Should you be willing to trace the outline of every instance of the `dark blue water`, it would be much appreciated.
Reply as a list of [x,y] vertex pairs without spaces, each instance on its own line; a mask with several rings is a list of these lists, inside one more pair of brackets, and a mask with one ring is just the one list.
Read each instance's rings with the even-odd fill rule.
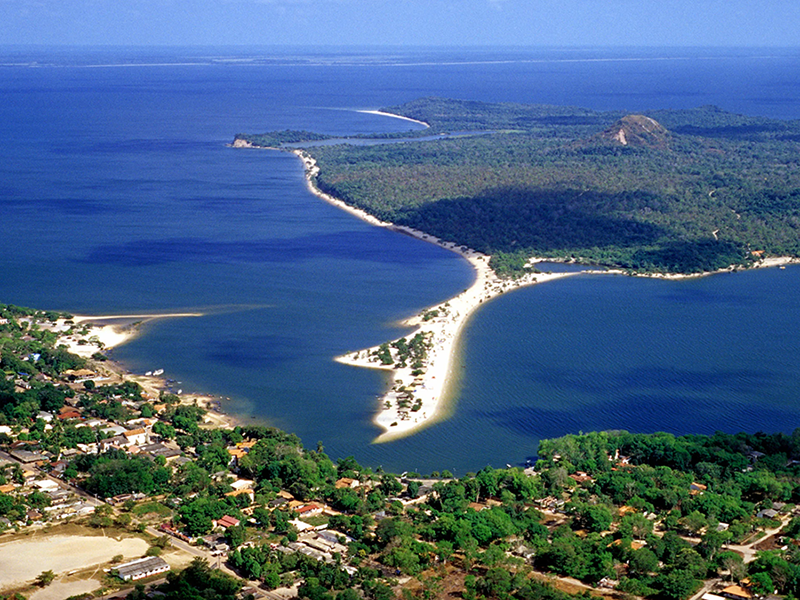
[[84,50],[4,48],[0,52],[0,302],[89,313],[200,310],[206,317],[151,323],[144,336],[114,354],[134,371],[163,368],[185,388],[230,396],[229,410],[297,432],[309,446],[320,440],[332,456],[354,455],[363,462],[397,470],[470,469],[524,460],[542,437],[598,428],[621,427],[637,431],[790,430],[800,422],[800,377],[794,360],[798,325],[791,317],[799,272],[793,268],[683,282],[668,282],[584,276],[510,294],[488,304],[474,317],[462,347],[463,371],[451,419],[407,439],[374,447],[371,419],[385,376],[333,363],[334,355],[385,341],[402,333],[394,323],[469,286],[472,275],[465,262],[437,247],[366,225],[306,192],[300,162],[286,153],[227,149],[234,133],[306,128],[337,136],[416,129],[409,122],[356,112],[432,95],[481,100],[568,104],[600,109],[680,108],[709,104],[748,114],[800,119],[800,53],[795,50],[559,50],[494,53],[483,51],[321,51],[291,55],[264,49]]

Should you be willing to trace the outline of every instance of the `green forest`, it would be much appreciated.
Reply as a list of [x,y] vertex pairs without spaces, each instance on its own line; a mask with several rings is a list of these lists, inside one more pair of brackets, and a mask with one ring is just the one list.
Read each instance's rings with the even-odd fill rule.
[[[503,266],[522,265],[532,256],[566,259],[642,272],[696,273],[751,264],[755,256],[800,256],[800,121],[785,121],[731,114],[711,105],[689,110],[659,110],[632,117],[622,112],[599,112],[573,107],[487,103],[428,98],[381,110],[429,123],[430,129],[413,132],[417,135],[456,133],[463,135],[363,146],[345,144],[305,147],[320,167],[315,183],[321,190],[377,216],[504,259]],[[280,138],[312,142],[319,136],[286,133],[236,136],[257,145],[280,146]],[[655,121],[649,132],[640,126]]]

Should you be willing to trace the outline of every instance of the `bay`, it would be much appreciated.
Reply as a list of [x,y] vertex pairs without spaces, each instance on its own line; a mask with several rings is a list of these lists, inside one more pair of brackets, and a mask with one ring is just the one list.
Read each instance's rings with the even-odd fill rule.
[[237,151],[225,146],[235,133],[305,128],[336,136],[410,130],[412,123],[358,112],[430,95],[468,99],[578,105],[598,109],[684,108],[714,103],[731,112],[800,119],[800,53],[795,49],[618,49],[474,50],[202,48],[134,49],[0,48],[0,154],[0,302],[87,313],[200,310],[206,317],[154,322],[138,340],[113,352],[134,372],[162,368],[185,389],[224,395],[227,410],[298,433],[309,447],[321,440],[332,457],[354,455],[362,462],[399,471],[449,469],[458,472],[525,461],[541,438],[589,429],[626,428],[635,431],[792,430],[798,422],[797,323],[790,318],[800,273],[794,268],[676,282],[584,276],[508,294],[478,310],[465,333],[450,418],[405,440],[374,446],[371,417],[386,382],[384,374],[352,369],[331,361],[336,354],[386,341],[405,332],[396,322],[459,292],[473,280],[468,266],[456,256],[425,243],[370,226],[318,200],[306,190],[301,165],[292,155],[266,151]]

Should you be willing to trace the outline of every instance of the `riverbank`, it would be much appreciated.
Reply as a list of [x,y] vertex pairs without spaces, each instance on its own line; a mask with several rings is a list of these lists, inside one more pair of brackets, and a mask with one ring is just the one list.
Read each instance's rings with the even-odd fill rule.
[[[140,335],[142,326],[150,321],[168,318],[191,318],[202,317],[203,313],[163,313],[120,315],[75,315],[71,318],[58,320],[48,328],[59,336],[56,346],[64,345],[69,352],[90,360],[99,352],[106,352],[129,342]],[[205,425],[209,427],[231,428],[243,424],[234,417],[221,411],[221,398],[199,393],[184,393],[180,390],[175,390],[170,380],[157,370],[143,374],[134,374],[127,370],[123,364],[112,359],[95,361],[94,366],[99,377],[94,380],[99,384],[117,384],[127,381],[132,381],[140,385],[149,398],[157,399],[162,392],[177,394],[183,404],[199,405],[207,411],[204,420]]]

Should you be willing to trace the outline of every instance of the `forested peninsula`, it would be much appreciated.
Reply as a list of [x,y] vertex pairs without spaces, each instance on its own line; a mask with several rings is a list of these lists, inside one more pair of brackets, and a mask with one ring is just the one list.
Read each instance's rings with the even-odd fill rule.
[[[489,103],[432,98],[424,98],[380,111],[428,123],[428,130],[376,136],[389,143],[367,145],[339,144],[314,145],[327,136],[305,132],[277,132],[259,135],[237,134],[234,145],[266,147],[301,146],[319,166],[314,183],[322,191],[380,219],[411,228],[492,256],[492,266],[501,274],[521,269],[530,257],[544,257],[621,268],[638,273],[704,273],[735,266],[747,267],[765,256],[800,256],[800,122],[731,114],[711,105],[688,110],[655,110],[633,115],[623,111],[602,112],[572,107]],[[393,142],[392,138],[425,138]]]

